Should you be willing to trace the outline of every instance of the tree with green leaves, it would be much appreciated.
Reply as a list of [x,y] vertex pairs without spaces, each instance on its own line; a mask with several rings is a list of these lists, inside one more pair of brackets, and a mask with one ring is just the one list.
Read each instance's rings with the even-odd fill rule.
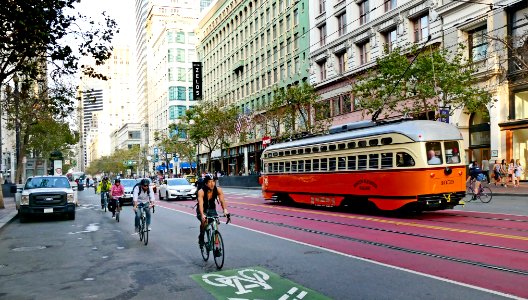
[[230,136],[234,133],[236,120],[237,119],[236,110],[232,107],[222,109],[211,103],[205,102],[200,105],[195,106],[186,111],[186,115],[181,120],[180,127],[187,132],[188,138],[198,147],[202,146],[207,149],[208,161],[207,169],[211,172],[211,152],[216,149],[220,149],[226,142]]
[[425,116],[429,117],[428,111],[438,112],[432,118],[439,119],[439,107],[449,107],[451,113],[458,109],[465,109],[469,112],[481,111],[484,107],[492,102],[491,93],[475,86],[475,79],[472,75],[474,71],[471,64],[464,60],[462,51],[459,49],[453,53],[445,49],[419,49],[415,47],[408,51],[404,51],[400,48],[394,50],[390,53],[377,59],[377,66],[353,84],[352,93],[360,107],[376,117],[382,110],[384,117],[398,115]]
[[330,123],[330,120],[321,116],[324,104],[320,101],[320,97],[313,86],[306,82],[284,88],[275,89],[273,99],[268,105],[264,106],[264,113],[254,116],[254,122],[265,129],[265,134],[269,134],[276,133],[275,140],[282,140],[321,133],[327,130]]

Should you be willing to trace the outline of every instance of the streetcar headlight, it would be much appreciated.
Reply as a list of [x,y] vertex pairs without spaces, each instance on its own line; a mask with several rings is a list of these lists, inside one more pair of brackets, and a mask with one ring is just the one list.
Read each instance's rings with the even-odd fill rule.
[[21,198],[20,204],[23,205],[29,205],[29,195],[22,195]]

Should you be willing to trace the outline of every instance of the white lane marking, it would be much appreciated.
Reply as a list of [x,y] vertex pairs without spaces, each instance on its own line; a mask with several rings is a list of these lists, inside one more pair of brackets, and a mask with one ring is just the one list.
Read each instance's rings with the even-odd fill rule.
[[[236,227],[247,230],[284,240],[306,246],[336,254],[351,258],[362,261],[397,270],[406,272],[417,275],[422,276],[457,285],[469,288],[512,299],[517,299],[521,300],[525,298],[522,298],[517,296],[496,291],[469,284],[463,283],[448,279],[408,269],[401,267],[390,265],[372,260],[352,255],[334,250],[321,247],[303,242],[298,241],[283,237],[238,225],[231,223],[230,226]],[[162,208],[185,214],[195,217],[197,216],[194,214],[182,211],[172,208],[162,206]]]

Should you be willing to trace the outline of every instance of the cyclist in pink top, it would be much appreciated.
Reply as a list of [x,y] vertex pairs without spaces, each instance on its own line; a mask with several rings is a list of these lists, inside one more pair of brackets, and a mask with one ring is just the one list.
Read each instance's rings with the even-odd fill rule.
[[112,213],[112,217],[115,218],[115,214],[117,206],[117,201],[119,201],[120,197],[124,196],[124,188],[120,183],[120,179],[115,179],[115,181],[110,190],[110,198],[109,209]]

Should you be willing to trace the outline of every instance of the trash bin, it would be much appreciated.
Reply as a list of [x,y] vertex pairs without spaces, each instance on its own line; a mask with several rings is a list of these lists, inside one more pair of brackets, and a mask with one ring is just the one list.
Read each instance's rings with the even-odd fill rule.
[[11,193],[11,186],[16,186],[15,184],[5,183],[6,184],[2,184],[2,192],[4,197],[14,197],[14,195],[15,194]]

